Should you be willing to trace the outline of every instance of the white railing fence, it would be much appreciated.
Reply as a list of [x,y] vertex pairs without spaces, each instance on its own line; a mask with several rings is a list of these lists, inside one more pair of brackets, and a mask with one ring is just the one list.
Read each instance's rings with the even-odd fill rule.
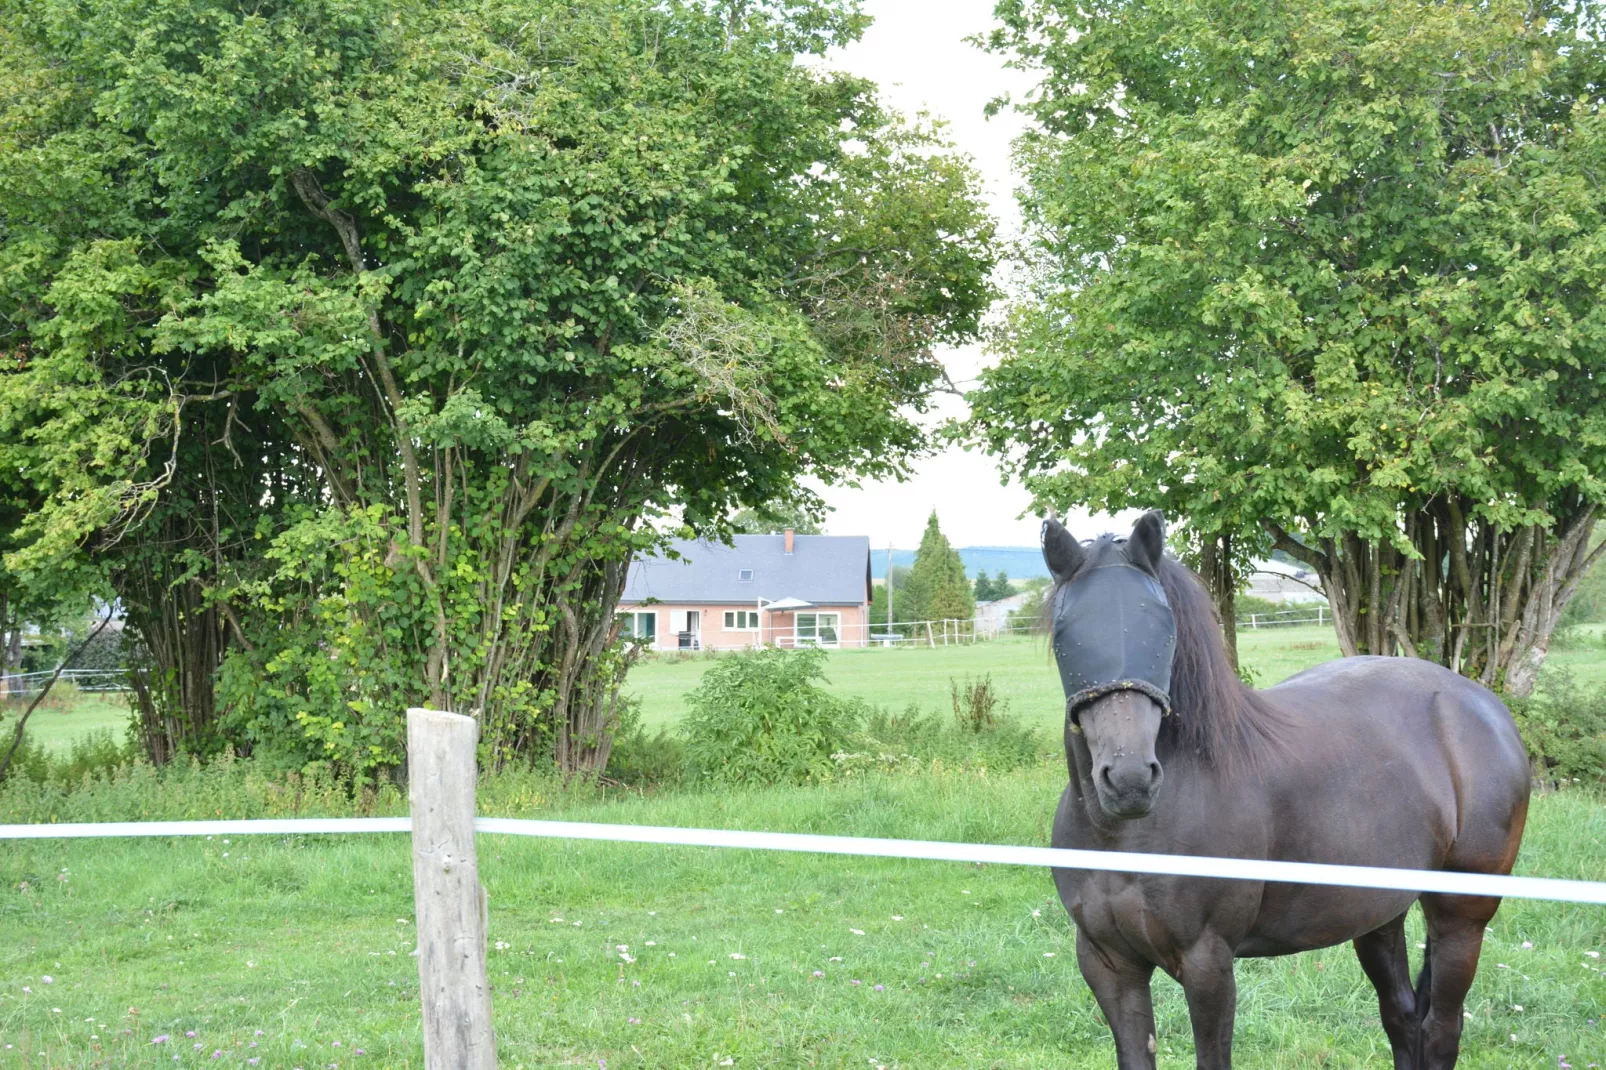
[[[86,669],[68,669],[62,671],[57,683],[71,683],[81,692],[102,693],[131,691],[128,671],[123,669],[96,670]],[[21,698],[34,696],[43,690],[55,674],[51,671],[7,674],[0,678],[0,697]]]
[[1237,622],[1238,630],[1313,625],[1328,625],[1332,623],[1332,618],[1325,603],[1315,604],[1272,613],[1253,613],[1248,615],[1247,619],[1240,617]]
[[[771,645],[789,649],[817,646],[828,649],[916,649],[967,645],[1010,637],[1022,637],[1040,633],[1041,625],[1034,613],[982,616],[971,619],[940,619],[846,623],[803,630],[790,623],[742,632],[708,628],[693,632],[664,633],[640,641],[657,653],[684,654],[752,649]],[[1239,618],[1236,625],[1239,631],[1302,626],[1331,626],[1333,617],[1324,603],[1269,613],[1252,613]]]
[[783,833],[475,817],[477,722],[469,717],[414,708],[408,711],[409,818],[292,819],[0,825],[0,840],[178,836],[411,833],[416,921],[426,1070],[490,1070],[496,1065],[486,961],[486,901],[477,863],[474,833],[530,836],[538,838],[777,851],[1054,868],[1548,900],[1606,906],[1606,882],[1298,862]]

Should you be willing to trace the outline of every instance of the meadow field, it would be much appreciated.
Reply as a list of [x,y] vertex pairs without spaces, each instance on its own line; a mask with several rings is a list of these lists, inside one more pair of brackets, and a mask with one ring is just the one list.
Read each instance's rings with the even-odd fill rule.
[[[1024,868],[485,838],[479,844],[490,906],[491,972],[501,1064],[506,1067],[667,1068],[1109,1068],[1115,1060],[1107,1032],[1075,965],[1072,930],[1045,871]],[[403,836],[13,842],[0,847],[0,1067],[51,1068],[204,1066],[421,1068],[408,844]],[[682,788],[649,794],[566,788],[532,775],[494,780],[481,789],[484,814],[1024,844],[1044,844],[1064,768],[1050,760],[1004,775],[965,771],[876,774],[818,785],[731,793]],[[1606,915],[1599,909],[1509,900],[1493,923],[1470,999],[1461,1066],[1478,1069],[1604,1065]],[[1238,1065],[1246,1068],[1375,1067],[1389,1064],[1374,998],[1347,946],[1293,957],[1239,963]],[[1023,640],[944,650],[841,652],[830,661],[832,688],[893,708],[947,709],[949,679],[988,673],[1014,714],[1058,731],[1058,686],[1042,645]],[[156,780],[144,772],[71,795],[8,786],[0,792],[0,822],[349,812],[333,794],[291,798],[226,764]],[[1518,873],[1606,880],[1606,813],[1592,790],[1536,797]],[[1241,636],[1246,659],[1267,683],[1332,654],[1330,634],[1312,629]],[[671,723],[708,661],[701,657],[650,661],[631,680],[650,723]],[[1161,1066],[1192,1065],[1192,1045],[1180,988],[1156,977]],[[1598,680],[1593,649],[1564,653],[1581,679]],[[403,800],[387,793],[370,812],[404,813]]]

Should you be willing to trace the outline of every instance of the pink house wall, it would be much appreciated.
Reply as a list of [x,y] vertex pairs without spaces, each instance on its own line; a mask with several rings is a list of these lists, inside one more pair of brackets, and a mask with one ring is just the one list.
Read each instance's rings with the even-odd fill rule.
[[[721,605],[656,603],[645,606],[622,602],[617,609],[621,613],[651,612],[656,615],[656,637],[654,648],[660,650],[678,650],[678,634],[670,628],[677,612],[700,611],[700,649],[739,649],[763,644],[792,645],[795,625],[794,613],[786,611],[761,612],[762,632],[724,629],[724,616],[727,611],[755,611],[755,603]],[[867,646],[865,622],[869,606],[861,605],[823,605],[803,612],[834,613],[840,616],[837,649]]]

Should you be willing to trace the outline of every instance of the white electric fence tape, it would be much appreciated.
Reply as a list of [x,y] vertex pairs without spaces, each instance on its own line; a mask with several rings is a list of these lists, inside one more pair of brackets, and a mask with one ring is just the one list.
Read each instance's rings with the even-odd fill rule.
[[[801,852],[1277,882],[1606,904],[1606,882],[1276,861],[819,835],[494,818],[482,817],[474,822],[477,832],[562,839]],[[0,840],[103,837],[361,833],[410,832],[410,818],[395,818],[295,819],[0,825]]]

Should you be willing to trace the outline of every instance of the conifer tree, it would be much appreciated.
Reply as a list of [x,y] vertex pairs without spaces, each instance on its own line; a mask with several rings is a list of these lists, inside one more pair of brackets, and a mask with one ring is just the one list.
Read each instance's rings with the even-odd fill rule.
[[966,577],[962,561],[940,530],[937,514],[934,509],[930,516],[917,553],[910,584],[920,605],[924,607],[926,618],[934,620],[971,620],[975,613],[975,599]]

